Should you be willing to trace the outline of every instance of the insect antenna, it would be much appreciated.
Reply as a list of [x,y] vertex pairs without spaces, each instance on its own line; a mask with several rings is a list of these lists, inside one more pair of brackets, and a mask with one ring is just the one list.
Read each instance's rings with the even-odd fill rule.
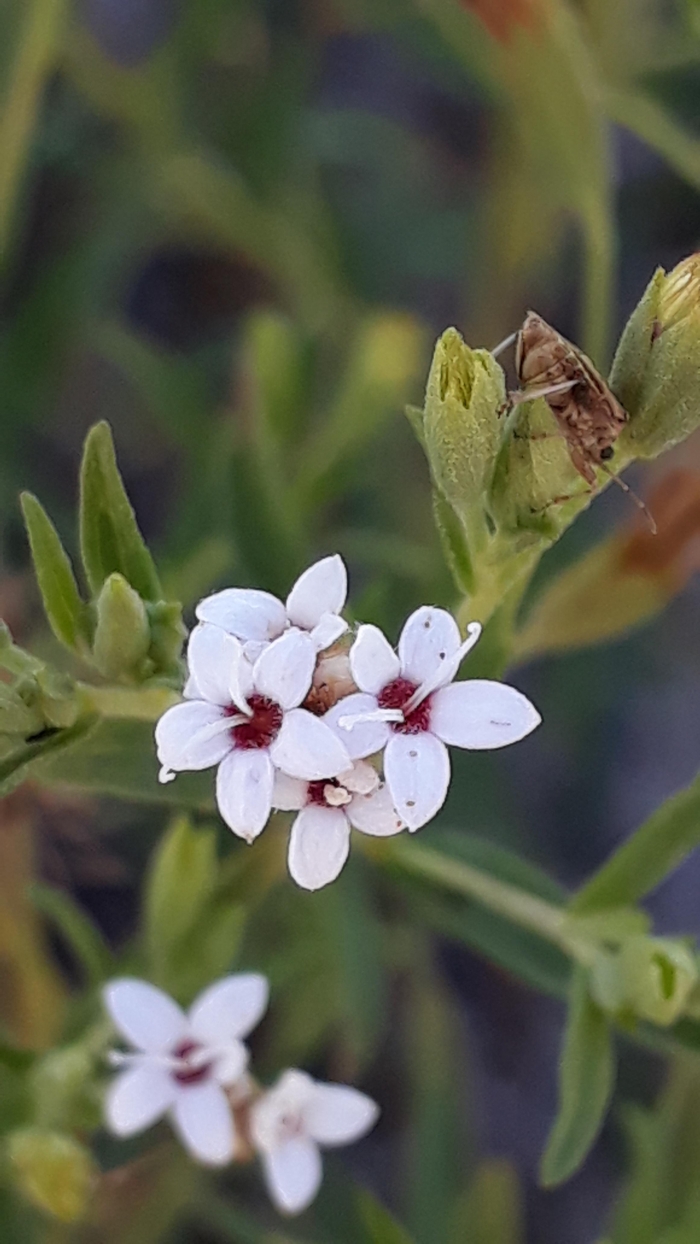
[[491,352],[493,358],[495,359],[511,345],[516,339],[518,335],[518,331],[512,333],[497,345]]
[[633,490],[629,485],[602,463],[595,464],[615,483],[623,490],[643,513],[648,524],[652,534],[657,534],[657,526],[652,514],[646,505],[642,500]]

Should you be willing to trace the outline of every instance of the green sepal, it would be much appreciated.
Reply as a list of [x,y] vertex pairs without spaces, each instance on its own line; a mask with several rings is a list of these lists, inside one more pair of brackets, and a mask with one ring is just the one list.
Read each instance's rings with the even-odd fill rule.
[[107,422],[100,422],[91,429],[85,441],[80,476],[80,540],[83,563],[88,584],[93,594],[98,594],[109,575],[118,571],[145,601],[159,601],[163,595],[153,560],[138,529],[133,509],[126,494],[117,465],[111,432]]
[[19,1191],[35,1206],[61,1223],[68,1224],[78,1221],[86,1212],[93,1182],[98,1174],[88,1150],[71,1136],[61,1132],[35,1127],[12,1133],[8,1139],[9,1168]]
[[47,618],[54,634],[65,647],[83,654],[90,640],[87,609],[81,598],[70,560],[63,547],[57,532],[38,499],[28,492],[21,494],[21,505],[37,580]]
[[96,667],[103,676],[111,680],[134,677],[143,672],[142,666],[150,645],[150,632],[145,605],[139,595],[121,574],[116,572],[109,575],[102,587],[96,602],[97,621],[93,643],[93,657]]
[[578,966],[573,975],[569,1007],[559,1067],[559,1108],[540,1164],[540,1183],[546,1187],[554,1187],[572,1176],[586,1158],[600,1130],[613,1092],[616,1066],[613,1040],[609,1023],[600,1007],[590,997],[586,972]]

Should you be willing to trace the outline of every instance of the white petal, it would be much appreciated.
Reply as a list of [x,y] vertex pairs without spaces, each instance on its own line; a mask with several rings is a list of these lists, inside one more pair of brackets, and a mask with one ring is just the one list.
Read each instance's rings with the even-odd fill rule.
[[373,836],[389,836],[397,833],[406,828],[405,824],[397,813],[387,786],[383,786],[368,795],[355,795],[346,810],[347,816],[354,828]]
[[449,685],[435,692],[430,705],[430,718],[431,730],[446,743],[470,749],[495,749],[518,741],[534,730],[541,720],[539,713],[525,696],[513,688],[495,681],[473,679]]
[[188,1017],[192,1031],[197,1038],[213,1045],[219,1045],[232,1039],[245,1037],[259,1022],[267,1007],[269,994],[268,982],[263,975],[256,973],[242,973],[227,977],[211,985],[199,995],[190,1009]]
[[229,706],[231,702],[229,686],[231,668],[240,659],[241,647],[239,641],[216,626],[200,623],[193,630],[190,636],[187,651],[187,658],[190,674],[204,699],[216,705]]
[[166,769],[181,770],[202,770],[219,763],[232,747],[232,739],[225,726],[226,716],[221,708],[202,700],[190,700],[167,709],[156,724],[155,737],[158,759]]
[[345,697],[332,707],[322,718],[323,722],[332,728],[344,744],[353,760],[366,757],[382,750],[391,734],[388,724],[383,721],[361,721],[349,727],[340,724],[341,719],[347,719],[357,715],[371,713],[378,709],[375,696],[360,692]]
[[305,698],[310,688],[316,661],[316,651],[312,639],[307,633],[291,628],[282,636],[268,646],[255,663],[254,672],[255,689],[258,693],[271,699],[286,709],[296,708]]
[[380,1109],[371,1098],[351,1087],[340,1085],[315,1083],[310,1100],[304,1110],[304,1120],[310,1136],[321,1145],[332,1146],[348,1144],[365,1135],[376,1123]]
[[388,744],[384,754],[384,766],[385,778],[397,812],[413,832],[432,819],[443,804],[447,793],[450,777],[449,757],[445,745],[434,735],[427,731],[416,735],[394,734]]
[[423,606],[414,612],[405,623],[399,641],[398,650],[402,675],[418,685],[432,680],[459,650],[461,638],[457,622],[447,611],[430,606]]
[[105,1114],[107,1125],[114,1134],[121,1137],[131,1136],[149,1127],[164,1115],[174,1100],[176,1088],[174,1081],[166,1069],[154,1063],[143,1063],[131,1067],[120,1073],[108,1088],[105,1100]]
[[187,1022],[184,1013],[171,997],[148,982],[133,978],[122,978],[108,982],[104,987],[102,996],[107,1010],[114,1024],[120,1033],[131,1045],[140,1050],[152,1053],[161,1052],[172,1049],[187,1032]]
[[242,1041],[236,1040],[231,1042],[225,1047],[216,1051],[216,1057],[212,1067],[212,1075],[218,1083],[226,1087],[238,1084],[245,1073],[249,1062],[249,1051]]
[[319,718],[304,709],[296,708],[286,713],[279,734],[270,746],[270,755],[274,764],[287,774],[310,781],[334,777],[350,768],[352,763],[347,750],[335,733]]
[[270,1152],[279,1146],[289,1135],[291,1123],[296,1130],[303,1129],[303,1112],[313,1093],[314,1082],[309,1075],[296,1069],[288,1069],[279,1078],[275,1085],[261,1094],[253,1103],[250,1114],[250,1127],[252,1140],[256,1149],[261,1152]]
[[195,678],[193,673],[189,671],[182,693],[185,699],[194,700],[200,700],[204,698]]
[[209,1081],[200,1084],[190,1085],[178,1085],[171,1114],[174,1127],[183,1144],[194,1157],[203,1164],[215,1166],[226,1164],[232,1159],[235,1146],[235,1136],[232,1112],[224,1090],[216,1083]]
[[377,694],[386,684],[394,680],[400,674],[400,662],[380,628],[372,625],[361,625],[350,651],[350,666],[353,679],[361,691]]
[[298,1137],[287,1141],[269,1153],[263,1154],[263,1169],[271,1199],[280,1212],[290,1214],[300,1213],[314,1200],[322,1181],[322,1164],[320,1154],[314,1142],[304,1137]]
[[297,811],[304,807],[307,800],[308,782],[289,776],[276,768],[274,778],[272,802],[273,807],[281,811]]
[[269,593],[254,589],[229,588],[207,597],[198,604],[195,611],[198,620],[215,624],[241,640],[268,641],[282,634],[286,626],[286,612],[281,601]]
[[358,760],[347,773],[340,775],[340,783],[348,791],[354,794],[369,795],[379,787],[380,779],[376,769],[364,760]]
[[270,816],[274,775],[274,770],[268,749],[237,749],[229,753],[219,766],[216,781],[216,798],[220,814],[228,826],[239,836],[250,842],[263,830]]
[[309,631],[318,625],[324,613],[338,614],[344,606],[347,594],[347,572],[342,558],[337,554],[320,560],[303,572],[294,585],[287,599],[286,606],[287,616],[292,624]]
[[311,637],[317,652],[321,652],[337,641],[348,629],[348,623],[342,618],[335,614],[325,613],[311,631]]
[[303,809],[295,819],[290,836],[288,860],[289,872],[298,885],[308,890],[316,890],[332,882],[339,874],[349,855],[350,828],[346,817],[342,810],[311,805]]

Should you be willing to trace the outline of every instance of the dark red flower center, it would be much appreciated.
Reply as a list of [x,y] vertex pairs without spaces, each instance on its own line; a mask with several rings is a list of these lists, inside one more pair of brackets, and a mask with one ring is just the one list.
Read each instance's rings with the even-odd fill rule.
[[[381,709],[398,709],[402,711],[417,689],[417,685],[407,678],[400,677],[393,680],[382,688],[378,696],[378,704]],[[404,721],[390,723],[391,729],[396,732],[411,735],[421,733],[429,729],[430,721],[430,697],[426,697],[419,705],[406,715]]]
[[173,1078],[180,1084],[191,1085],[203,1082],[208,1077],[211,1067],[211,1063],[201,1064],[192,1062],[193,1057],[202,1047],[198,1044],[190,1040],[183,1040],[173,1051],[173,1056],[180,1060],[181,1066],[171,1072]]
[[307,789],[307,799],[308,803],[318,806],[325,807],[329,806],[327,802],[325,793],[328,786],[339,787],[340,783],[335,778],[309,782]]
[[[264,696],[252,694],[247,701],[252,711],[251,717],[244,723],[232,727],[230,732],[233,738],[235,746],[242,749],[256,749],[268,747],[276,737],[281,727],[283,719],[283,710],[276,702]],[[233,716],[239,714],[239,709],[234,705],[227,711]]]

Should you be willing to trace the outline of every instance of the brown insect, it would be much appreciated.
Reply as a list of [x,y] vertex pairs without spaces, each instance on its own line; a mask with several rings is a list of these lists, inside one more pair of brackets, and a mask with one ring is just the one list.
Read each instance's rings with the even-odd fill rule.
[[[627,485],[606,466],[614,454],[615,443],[629,416],[586,355],[531,310],[526,316],[522,328],[499,345],[494,352],[495,357],[512,342],[516,341],[515,364],[521,390],[509,394],[508,407],[540,397],[545,399],[566,442],[573,466],[593,492],[597,484],[596,468],[605,472],[643,511],[652,530],[656,530],[654,521],[646,506]],[[570,500],[571,495],[554,498],[553,504]]]

